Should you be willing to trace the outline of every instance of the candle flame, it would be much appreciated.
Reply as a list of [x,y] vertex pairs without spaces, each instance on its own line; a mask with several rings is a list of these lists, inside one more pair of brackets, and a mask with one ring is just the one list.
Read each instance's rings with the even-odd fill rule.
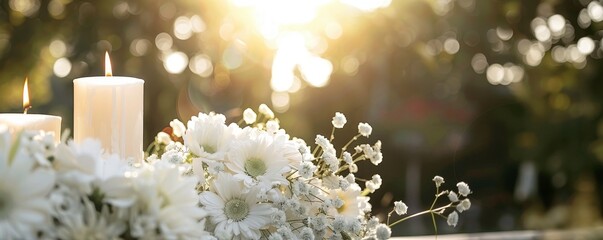
[[112,76],[112,70],[111,63],[108,52],[106,52],[105,55],[105,76]]
[[27,114],[28,109],[32,108],[31,107],[29,97],[28,82],[28,78],[26,78],[24,83],[23,90],[23,104],[24,114]]

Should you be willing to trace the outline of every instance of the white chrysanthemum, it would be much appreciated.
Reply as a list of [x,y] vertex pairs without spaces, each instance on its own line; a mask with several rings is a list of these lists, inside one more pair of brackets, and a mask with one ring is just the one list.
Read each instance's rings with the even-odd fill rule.
[[456,208],[459,213],[463,213],[462,212],[470,209],[471,205],[471,203],[469,199],[463,199],[456,207]]
[[273,137],[266,133],[260,133],[256,138],[244,140],[235,141],[228,155],[228,161],[225,163],[227,168],[234,172],[237,178],[243,179],[248,185],[255,181],[259,181],[269,187],[273,184],[289,184],[283,175],[290,170],[288,166],[289,162],[285,157],[284,150],[285,142]]
[[214,160],[223,160],[225,155],[228,150],[228,143],[232,136],[230,129],[225,124],[225,116],[220,114],[212,114],[208,115],[201,112],[197,117],[194,115],[188,123],[188,128],[183,137],[186,147],[195,155],[203,159]]
[[406,214],[408,209],[407,205],[403,202],[401,201],[397,201],[393,203],[395,205],[394,209],[396,213],[396,214],[401,215]]
[[249,239],[260,239],[260,228],[264,227],[271,222],[271,216],[274,212],[270,205],[258,203],[257,194],[258,189],[254,187],[247,192],[245,186],[229,174],[221,173],[211,182],[211,191],[205,191],[200,194],[200,202],[209,214],[211,223],[216,224],[215,232],[222,232],[231,235]]
[[167,163],[179,165],[184,163],[186,161],[186,157],[184,152],[177,150],[172,149],[165,152],[161,157],[161,161],[163,161]]
[[0,133],[0,239],[34,239],[36,230],[48,223],[51,207],[47,197],[54,185],[55,181],[55,176],[53,172],[35,167],[36,162],[18,145],[22,142],[19,138],[15,144],[10,144],[11,139],[6,131]]
[[252,109],[248,108],[244,110],[243,115],[243,120],[244,120],[246,124],[254,124],[257,119],[257,115]]
[[358,127],[358,131],[361,135],[365,137],[369,137],[372,132],[372,127],[367,123],[359,123]]
[[157,164],[144,169],[139,173],[138,177],[132,178],[133,184],[132,190],[137,199],[132,211],[138,214],[131,215],[130,224],[133,229],[130,230],[134,237],[146,238],[148,234],[152,234],[158,227],[163,238],[173,239],[194,238],[198,238],[205,235],[202,225],[199,222],[206,214],[204,210],[198,207],[198,197],[195,187],[197,182],[194,178],[181,176],[179,171],[176,167],[163,164]]
[[54,161],[54,168],[59,173],[57,180],[62,183],[83,193],[90,194],[92,190],[92,182],[97,179],[108,179],[117,176],[121,176],[129,167],[126,162],[120,159],[116,155],[112,155],[103,160],[103,151],[99,141],[90,139],[86,139],[80,144],[70,141],[66,144],[58,144]]
[[445,182],[443,177],[439,176],[436,176],[431,180],[435,183],[436,187],[440,187],[442,183],[443,184]]
[[85,197],[81,199],[82,211],[74,214],[60,216],[59,220],[61,224],[55,231],[59,239],[88,239],[92,240],[117,239],[126,229],[125,223],[117,217],[115,213],[110,214],[107,205],[104,205],[101,211],[97,212],[94,205],[89,199]]
[[457,185],[459,194],[465,197],[467,197],[471,192],[469,186],[464,182],[461,182],[457,183]]
[[[33,132],[22,132],[23,136],[25,136],[25,139],[22,138],[24,146],[29,152],[38,164],[43,167],[50,167],[51,165],[49,158],[54,154],[56,147],[56,143],[54,139],[54,133],[40,132],[37,133]],[[30,139],[32,141],[26,141]]]
[[458,202],[459,200],[458,196],[454,191],[450,191],[448,195],[449,200],[452,202]]
[[182,137],[185,133],[186,132],[186,128],[184,124],[179,120],[177,119],[173,119],[169,124],[172,129],[173,132],[172,132],[174,136],[178,137]]
[[265,104],[261,104],[258,109],[261,114],[263,114],[270,119],[274,118],[275,116],[272,110]]
[[455,227],[457,225],[459,216],[457,212],[455,211],[454,211],[448,215],[447,220],[447,225]]
[[383,224],[379,224],[376,229],[375,231],[377,239],[379,240],[383,240],[388,239],[391,237],[391,230],[387,225]]
[[346,123],[347,123],[347,119],[346,119],[345,115],[339,112],[336,112],[335,115],[332,120],[332,123],[335,128],[343,128]]

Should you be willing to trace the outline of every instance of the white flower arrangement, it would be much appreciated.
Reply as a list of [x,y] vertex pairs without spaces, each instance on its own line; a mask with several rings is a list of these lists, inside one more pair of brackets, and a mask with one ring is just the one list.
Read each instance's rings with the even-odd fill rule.
[[[466,197],[472,192],[464,181],[457,184],[458,192],[439,190],[445,180],[437,175],[433,180],[436,186],[435,200],[428,210],[419,212],[390,223],[391,214],[406,215],[409,209],[403,201],[396,201],[385,222],[372,215],[368,196],[381,187],[382,179],[377,173],[370,179],[355,178],[359,163],[366,160],[375,165],[382,163],[381,142],[350,147],[359,137],[369,137],[373,128],[367,123],[358,124],[358,133],[338,152],[333,144],[335,129],[343,128],[347,121],[343,114],[335,113],[330,139],[317,134],[314,147],[308,146],[303,140],[290,137],[280,126],[273,112],[265,105],[261,105],[257,114],[251,109],[245,110],[240,124],[248,124],[244,128],[236,124],[227,125],[225,115],[200,113],[185,124],[177,120],[170,122],[171,131],[159,133],[148,151],[150,155],[140,164],[130,164],[114,156],[104,155],[99,143],[93,140],[77,144],[71,141],[54,144],[52,136],[41,133],[23,132],[12,139],[6,128],[0,128],[0,239],[298,239],[388,239],[392,233],[390,227],[413,217],[430,213],[435,225],[435,216],[445,217],[449,225],[456,227],[460,213],[469,209],[472,203]],[[445,195],[451,201],[447,204],[436,208],[437,199]]]

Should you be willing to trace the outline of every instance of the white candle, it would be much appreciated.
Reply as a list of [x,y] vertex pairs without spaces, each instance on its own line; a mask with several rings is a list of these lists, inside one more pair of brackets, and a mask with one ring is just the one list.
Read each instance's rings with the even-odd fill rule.
[[0,114],[0,125],[4,125],[8,127],[9,132],[14,135],[23,130],[39,131],[43,131],[48,132],[54,134],[55,143],[60,141],[61,121],[61,117],[49,115],[35,114],[6,113],[5,113]]
[[27,114],[27,110],[30,108],[27,79],[26,79],[24,84],[23,95],[23,101],[24,113],[6,113],[0,114],[0,125],[6,126],[11,134],[14,135],[23,130],[38,131],[44,131],[53,134],[56,142],[60,142],[61,121],[61,117],[49,115],[37,114]]
[[116,154],[123,159],[139,162],[143,159],[142,147],[143,143],[143,86],[144,82],[142,79],[127,77],[112,76],[108,54],[106,54],[106,77],[89,77],[74,79],[74,141],[80,143],[87,138],[99,139],[105,151],[110,154]]

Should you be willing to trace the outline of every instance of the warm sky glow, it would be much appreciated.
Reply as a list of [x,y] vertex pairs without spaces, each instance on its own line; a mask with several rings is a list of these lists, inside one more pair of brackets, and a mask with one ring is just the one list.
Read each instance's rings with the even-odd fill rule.
[[[364,12],[368,12],[387,7],[391,4],[391,0],[378,0],[374,1],[356,0],[335,1],[331,0],[259,0],[255,1],[249,0],[231,0],[232,5],[238,8],[251,11],[251,19],[258,33],[265,39],[268,46],[272,46],[275,50],[272,66],[271,89],[276,92],[295,92],[300,86],[295,84],[300,78],[312,87],[322,87],[327,85],[334,68],[331,61],[320,56],[328,47],[327,39],[339,39],[345,31],[345,26],[339,23],[346,20],[330,17],[325,19],[320,18],[321,23],[316,26],[324,26],[323,31],[313,32],[315,27],[309,26],[319,21],[317,17],[321,10],[347,5]],[[222,38],[229,38],[232,26],[227,23],[221,29]],[[455,39],[449,43],[451,52],[458,52],[458,43]],[[355,73],[357,66],[350,65],[346,70],[347,74]],[[288,28],[294,26],[295,31]],[[296,70],[299,70],[299,75],[296,75]]]

